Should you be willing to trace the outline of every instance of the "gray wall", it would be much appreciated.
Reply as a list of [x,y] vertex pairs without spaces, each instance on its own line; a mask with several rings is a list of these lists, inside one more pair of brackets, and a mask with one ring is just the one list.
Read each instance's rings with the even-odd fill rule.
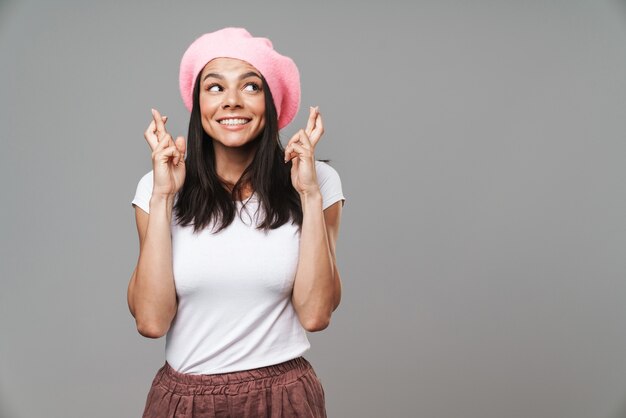
[[[151,168],[149,149],[142,135],[154,106],[168,116],[171,133],[186,135],[187,115],[177,89],[178,62],[188,44],[200,34],[226,26],[245,26],[255,35],[270,37],[279,51],[294,58],[302,72],[303,108],[319,104],[327,130],[317,150],[317,158],[330,158],[341,176],[347,200],[337,252],[345,295],[329,329],[313,336],[309,356],[325,386],[330,417],[511,418],[617,418],[626,416],[626,197],[626,3],[613,0],[563,1],[387,1],[379,2],[286,1],[282,2],[136,1],[131,2],[7,1],[0,3],[0,168],[1,172],[0,415],[13,418],[135,417],[141,414],[151,379],[164,360],[164,340],[145,340],[136,331],[126,305],[126,287],[139,251],[131,201],[138,179]],[[306,111],[302,111],[283,137],[304,125]]]

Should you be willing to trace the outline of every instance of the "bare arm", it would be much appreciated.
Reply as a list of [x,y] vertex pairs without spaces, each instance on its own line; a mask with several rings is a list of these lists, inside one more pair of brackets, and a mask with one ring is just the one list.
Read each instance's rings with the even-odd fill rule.
[[340,276],[336,264],[336,244],[338,239],[340,223],[343,205],[343,201],[339,201],[324,210],[324,215],[328,241],[333,263],[334,281],[334,296],[333,311],[339,306],[341,299],[341,289],[342,291]]
[[130,280],[127,297],[130,311],[135,318],[138,331],[141,335],[151,338],[158,338],[166,334],[177,311],[177,300],[172,267],[171,224],[174,196],[183,184],[185,175],[184,160],[185,145],[184,138],[178,137],[175,142],[165,129],[164,122],[166,118],[162,117],[157,110],[153,110],[153,120],[144,134],[152,150],[153,169],[153,188],[149,206],[149,214],[138,207],[134,207],[140,244],[140,251],[137,265]]
[[332,314],[339,304],[341,296],[341,283],[335,260],[335,249],[339,228],[342,206],[340,201],[323,210],[323,200],[317,178],[314,154],[314,150],[324,131],[321,115],[318,107],[311,107],[306,129],[298,131],[289,141],[285,149],[285,162],[292,161],[291,174],[292,184],[301,197],[303,220],[300,237],[299,260],[292,295],[292,303],[302,325],[309,332],[324,330],[328,325]]
[[164,198],[153,197],[150,202],[150,215],[135,207],[137,226],[140,242],[140,252],[138,262],[128,287],[128,302],[131,313],[135,318],[138,331],[141,335],[150,338],[159,338],[167,332],[176,313],[177,307],[176,294],[173,277],[170,223],[173,204]]
[[304,328],[311,332],[323,330],[328,326],[332,313],[340,303],[341,295],[341,283],[339,273],[336,266],[335,250],[339,229],[342,206],[341,202],[337,202],[322,212],[321,195],[303,199],[303,212],[304,218],[301,232],[299,262],[292,297],[292,303]]

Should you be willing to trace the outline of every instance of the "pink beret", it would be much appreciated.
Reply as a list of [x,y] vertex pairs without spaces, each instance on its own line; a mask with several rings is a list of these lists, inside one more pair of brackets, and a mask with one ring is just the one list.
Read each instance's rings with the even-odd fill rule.
[[220,30],[202,35],[191,44],[183,55],[180,66],[179,84],[182,98],[187,109],[191,112],[193,101],[192,94],[197,77],[206,64],[214,58],[223,57],[239,59],[247,62],[259,70],[268,83],[278,115],[279,130],[288,125],[294,118],[298,110],[300,102],[300,81],[299,72],[293,60],[276,52],[270,40],[266,38],[255,38],[246,30],[242,28],[225,28]]

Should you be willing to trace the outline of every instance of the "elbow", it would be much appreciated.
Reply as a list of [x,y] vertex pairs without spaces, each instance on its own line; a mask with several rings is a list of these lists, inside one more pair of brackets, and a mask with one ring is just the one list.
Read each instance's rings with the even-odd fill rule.
[[155,323],[147,322],[143,322],[137,321],[137,332],[144,337],[153,339],[157,339],[162,337],[168,332],[168,328]]
[[301,322],[304,329],[308,332],[317,332],[321,331],[325,329],[329,326],[330,322],[330,315],[320,315],[308,318],[302,321]]

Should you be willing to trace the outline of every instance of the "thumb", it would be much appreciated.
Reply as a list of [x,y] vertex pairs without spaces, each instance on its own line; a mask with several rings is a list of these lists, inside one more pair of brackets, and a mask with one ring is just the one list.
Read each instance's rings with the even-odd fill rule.
[[292,172],[297,172],[299,169],[299,157],[296,157],[291,160],[292,164]]
[[175,145],[179,152],[180,152],[184,155],[186,151],[186,143],[184,137],[180,136],[178,136],[175,142]]

